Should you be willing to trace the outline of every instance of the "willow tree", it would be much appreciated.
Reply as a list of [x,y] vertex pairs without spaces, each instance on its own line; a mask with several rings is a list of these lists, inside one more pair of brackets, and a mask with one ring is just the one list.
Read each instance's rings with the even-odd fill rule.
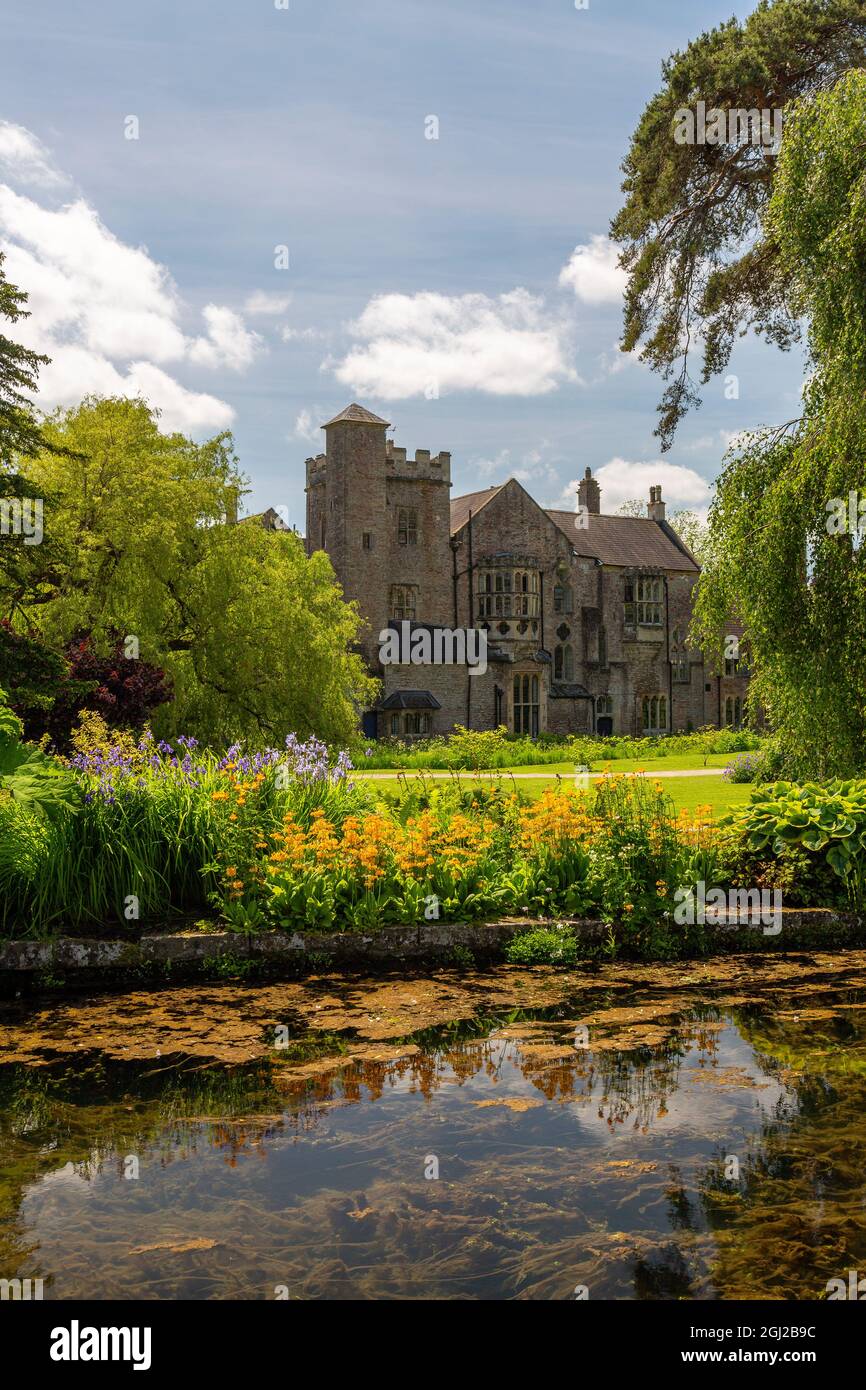
[[700,641],[720,653],[730,612],[742,618],[754,659],[753,696],[767,711],[790,770],[813,775],[854,773],[866,770],[866,436],[866,73],[850,72],[827,91],[795,104],[789,113],[765,223],[775,245],[791,311],[808,325],[809,370],[800,418],[754,434],[732,457],[721,474],[710,518],[714,545],[697,600],[696,630]]

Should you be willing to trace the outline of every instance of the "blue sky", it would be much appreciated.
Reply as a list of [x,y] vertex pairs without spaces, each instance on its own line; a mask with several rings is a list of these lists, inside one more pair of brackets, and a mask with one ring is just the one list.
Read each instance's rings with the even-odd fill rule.
[[[662,59],[732,13],[708,0],[590,0],[586,11],[567,0],[292,0],[282,9],[271,0],[146,0],[134,6],[99,0],[14,6],[7,0],[2,17],[5,57],[0,123],[0,244],[8,254],[7,275],[32,294],[28,338],[55,358],[44,379],[43,405],[70,404],[86,391],[143,392],[162,407],[164,423],[203,438],[228,425],[252,487],[248,510],[276,504],[303,530],[304,459],[324,446],[317,426],[355,398],[394,423],[399,445],[452,451],[455,494],[518,476],[541,502],[564,502],[586,465],[601,471],[604,510],[660,481],[672,502],[702,508],[729,438],[760,423],[790,418],[803,375],[802,360],[745,338],[734,352],[740,399],[726,399],[722,381],[712,382],[663,463],[653,433],[660,383],[647,369],[616,354],[621,314],[619,284],[603,239],[619,203],[620,163],[644,104],[659,86]],[[288,247],[289,269],[275,268],[275,247]]]

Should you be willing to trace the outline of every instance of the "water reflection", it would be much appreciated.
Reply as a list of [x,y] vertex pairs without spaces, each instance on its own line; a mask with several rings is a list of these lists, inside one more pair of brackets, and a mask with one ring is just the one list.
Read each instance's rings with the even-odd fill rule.
[[[52,1298],[272,1298],[281,1286],[294,1298],[569,1298],[584,1284],[593,1298],[808,1298],[820,1295],[830,1277],[866,1265],[863,1173],[866,995],[828,969],[822,980],[763,993],[752,984],[747,1003],[720,991],[699,1003],[680,989],[647,988],[619,1008],[615,998],[579,994],[547,1011],[508,1009],[382,1045],[376,1054],[349,1059],[310,1034],[287,1060],[277,1055],[248,1066],[147,1072],[117,1065],[6,1068],[0,1080],[0,1277],[43,1277]],[[130,1156],[138,1158],[138,1178],[126,1177]]]

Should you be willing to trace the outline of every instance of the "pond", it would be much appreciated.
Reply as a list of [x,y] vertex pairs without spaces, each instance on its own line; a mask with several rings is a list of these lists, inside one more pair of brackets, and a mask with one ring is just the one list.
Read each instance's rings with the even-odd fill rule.
[[215,985],[11,1002],[0,1008],[0,1278],[42,1279],[45,1299],[768,1299],[826,1297],[826,1281],[866,1267],[866,1186],[863,1169],[866,1092],[866,953],[848,952],[573,970],[439,971],[422,977]]

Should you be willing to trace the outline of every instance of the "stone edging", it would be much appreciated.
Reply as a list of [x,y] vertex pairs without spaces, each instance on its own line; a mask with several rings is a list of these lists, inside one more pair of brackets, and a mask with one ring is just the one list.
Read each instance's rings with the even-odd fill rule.
[[[163,966],[194,965],[224,958],[255,960],[276,966],[287,964],[295,969],[307,963],[355,966],[408,962],[447,962],[456,947],[483,958],[501,958],[505,946],[514,936],[545,924],[514,919],[492,923],[464,924],[429,923],[384,928],[374,933],[290,933],[182,932],[145,935],[136,940],[60,937],[44,941],[19,940],[0,943],[0,972],[89,971],[132,972]],[[862,928],[861,920],[852,914],[824,909],[785,909],[781,934],[766,936],[760,927],[721,922],[707,929],[718,935],[720,947],[735,935],[738,949],[764,950],[809,945],[849,944]],[[577,919],[567,922],[581,941],[598,942],[608,934],[609,927],[599,920]]]

